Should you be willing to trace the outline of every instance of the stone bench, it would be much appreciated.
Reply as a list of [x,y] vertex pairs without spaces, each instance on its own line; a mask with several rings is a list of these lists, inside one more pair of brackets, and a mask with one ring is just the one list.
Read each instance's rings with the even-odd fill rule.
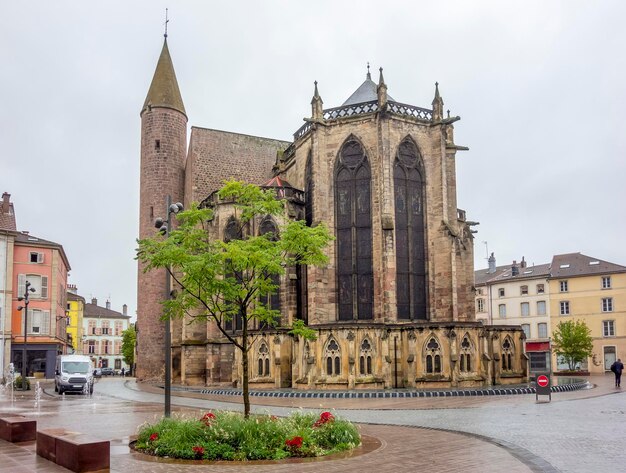
[[76,473],[91,472],[110,468],[110,442],[98,439],[91,436],[62,429],[46,429],[37,432],[37,441],[36,450],[38,455]]
[[27,419],[23,416],[15,415],[8,415],[0,417],[0,439],[15,443],[35,440],[36,436],[36,421]]

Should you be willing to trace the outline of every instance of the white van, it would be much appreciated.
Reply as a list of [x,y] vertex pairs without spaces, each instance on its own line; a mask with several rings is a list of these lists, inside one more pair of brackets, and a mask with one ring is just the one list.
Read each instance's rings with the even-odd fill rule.
[[85,393],[87,388],[92,395],[94,387],[93,368],[91,360],[88,356],[78,355],[59,355],[56,360],[55,375],[55,392],[62,394],[67,391],[73,391]]

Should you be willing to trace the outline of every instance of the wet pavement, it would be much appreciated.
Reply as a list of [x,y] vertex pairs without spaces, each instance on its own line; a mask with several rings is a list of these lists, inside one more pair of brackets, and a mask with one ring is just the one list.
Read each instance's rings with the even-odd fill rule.
[[[286,415],[295,408],[314,409],[334,409],[336,414],[359,423],[362,433],[380,440],[380,447],[359,456],[314,462],[271,464],[205,464],[157,462],[128,450],[128,441],[142,423],[157,420],[163,413],[163,397],[161,388],[136,383],[134,379],[104,378],[99,380],[92,398],[71,394],[57,396],[50,382],[43,382],[44,392],[39,408],[35,408],[32,392],[24,394],[16,392],[14,403],[6,395],[0,398],[0,413],[14,413],[37,419],[39,429],[59,427],[90,434],[111,440],[111,472],[132,472],[295,471],[356,471],[375,469],[379,471],[486,472],[620,472],[626,470],[626,449],[621,445],[626,435],[626,393],[614,388],[612,376],[588,377],[595,388],[580,391],[553,393],[550,403],[545,395],[536,403],[534,394],[482,397],[335,399],[253,398],[253,411]],[[36,456],[33,443],[15,445],[0,440],[0,472],[63,472],[68,471]],[[175,392],[172,398],[174,415],[197,415],[211,409],[241,410],[240,401],[232,396],[218,396]]]

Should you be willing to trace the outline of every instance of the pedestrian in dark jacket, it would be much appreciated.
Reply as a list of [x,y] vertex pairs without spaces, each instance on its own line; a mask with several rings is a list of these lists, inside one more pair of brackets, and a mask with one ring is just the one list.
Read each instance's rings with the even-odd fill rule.
[[621,377],[624,366],[620,359],[617,360],[617,361],[612,364],[610,368],[613,373],[614,371],[615,377],[615,385],[616,387],[620,387],[621,381]]

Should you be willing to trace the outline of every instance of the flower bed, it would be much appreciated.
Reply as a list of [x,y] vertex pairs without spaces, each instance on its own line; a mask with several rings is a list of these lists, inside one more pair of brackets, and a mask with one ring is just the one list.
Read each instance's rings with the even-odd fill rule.
[[182,459],[227,460],[241,461],[252,460],[278,460],[291,457],[315,457],[352,449],[358,446],[361,441],[357,428],[349,421],[338,419],[330,412],[324,412],[319,415],[311,413],[294,413],[286,418],[278,418],[274,416],[252,416],[246,420],[241,414],[226,412],[208,412],[199,419],[181,418],[164,418],[155,424],[144,425],[140,428],[135,448],[139,451],[157,456]]

